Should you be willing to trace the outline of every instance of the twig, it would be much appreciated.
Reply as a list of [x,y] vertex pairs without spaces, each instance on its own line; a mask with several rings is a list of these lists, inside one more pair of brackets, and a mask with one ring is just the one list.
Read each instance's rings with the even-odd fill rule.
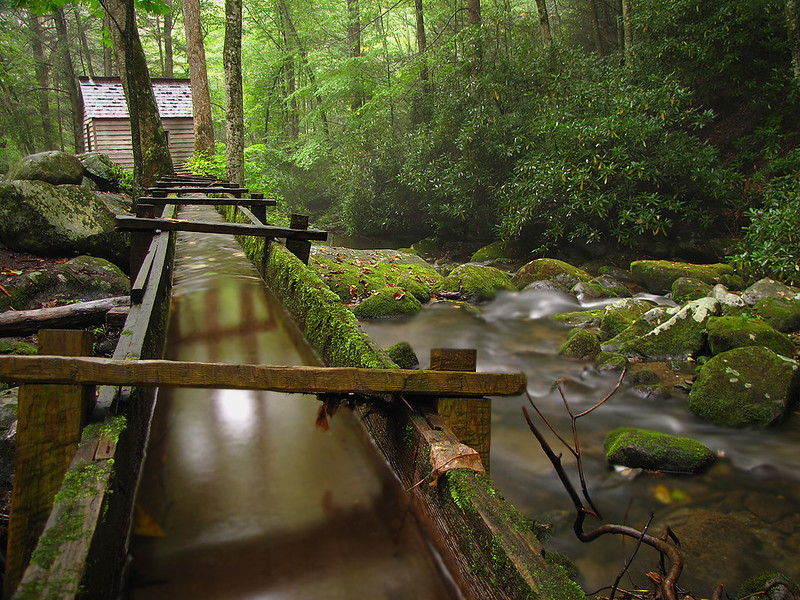
[[642,530],[642,534],[639,538],[635,547],[622,569],[617,576],[611,590],[609,600],[613,600],[619,585],[620,580],[628,570],[639,550],[642,544],[642,538],[646,533],[654,517],[654,513],[652,511],[647,521]]

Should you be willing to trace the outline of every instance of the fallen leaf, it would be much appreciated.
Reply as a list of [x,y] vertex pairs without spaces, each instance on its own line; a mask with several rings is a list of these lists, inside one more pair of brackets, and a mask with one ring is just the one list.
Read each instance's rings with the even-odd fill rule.
[[394,300],[400,300],[405,296],[406,290],[402,290],[395,292],[393,295]]

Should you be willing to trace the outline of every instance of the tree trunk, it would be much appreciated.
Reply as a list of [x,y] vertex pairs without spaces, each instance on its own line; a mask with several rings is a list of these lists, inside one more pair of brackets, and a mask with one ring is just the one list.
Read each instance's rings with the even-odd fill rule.
[[7,311],[0,313],[0,336],[24,336],[37,333],[41,329],[50,329],[54,328],[69,329],[83,328],[94,325],[99,325],[105,322],[106,315],[111,309],[130,305],[130,296],[120,296],[85,302],[81,302],[59,307],[14,311]]
[[602,58],[605,54],[600,27],[599,14],[597,0],[589,0],[592,21],[593,33],[595,41],[596,51]]
[[29,14],[29,25],[31,32],[32,49],[37,79],[40,88],[38,92],[39,102],[39,112],[41,116],[44,150],[56,150],[55,133],[51,119],[49,97],[48,69],[44,54],[41,25],[36,15]]
[[78,29],[78,33],[81,47],[82,56],[84,57],[86,70],[91,78],[95,77],[88,41],[86,34],[86,30],[80,17],[79,9],[77,5],[73,5],[75,21]]
[[[358,0],[347,0],[348,20],[347,34],[349,45],[349,56],[353,59],[361,58],[361,32],[359,7]],[[363,93],[361,87],[360,77],[351,79],[352,83],[351,109],[354,111],[358,110],[364,103]]]
[[102,0],[112,20],[111,31],[117,65],[125,92],[130,118],[134,164],[134,186],[137,194],[143,188],[154,186],[159,177],[172,174],[173,166],[166,135],[161,123],[153,91],[146,60],[136,25],[134,4],[134,0]]
[[481,25],[481,7],[480,0],[467,0],[467,5],[468,25]]
[[544,42],[545,47],[551,47],[553,42],[552,35],[546,3],[546,0],[536,0],[537,8],[539,16],[540,28],[543,44]]
[[633,58],[633,36],[631,18],[631,0],[622,0],[622,15],[623,31],[624,53],[625,65],[631,65]]
[[[170,78],[174,77],[173,39],[172,38],[173,25],[174,21],[172,12],[171,11],[164,16],[163,34],[164,40],[164,65],[163,76],[166,78]],[[172,1],[170,0],[166,2],[168,6],[172,7]]]
[[[103,44],[103,76],[109,77],[113,76],[113,59],[111,46]],[[104,24],[104,28],[110,32],[112,25],[110,17],[106,15],[103,22]]]
[[54,13],[57,32],[59,51],[64,71],[65,80],[70,98],[72,113],[72,124],[75,153],[84,151],[83,126],[83,111],[82,100],[76,80],[74,68],[69,50],[67,26],[63,6]]
[[226,88],[226,166],[227,178],[232,182],[239,185],[244,185],[244,138],[243,99],[241,54],[242,18],[242,0],[226,0],[225,5],[226,21],[223,56],[223,60]]
[[186,33],[187,55],[191,82],[195,140],[194,143],[195,153],[208,156],[214,154],[215,148],[210,96],[201,21],[199,0],[183,0],[182,4],[183,8],[184,26]]
[[787,24],[787,31],[792,60],[793,72],[794,78],[796,83],[800,83],[800,19],[798,15],[798,5],[797,0],[786,0],[785,5],[785,13]]

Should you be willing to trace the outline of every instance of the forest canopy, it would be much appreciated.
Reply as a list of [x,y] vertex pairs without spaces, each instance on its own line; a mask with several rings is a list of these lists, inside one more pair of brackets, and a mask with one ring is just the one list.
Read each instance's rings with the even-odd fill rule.
[[[532,2],[481,3],[477,0],[373,1],[245,0],[242,5],[241,63],[243,90],[244,175],[248,185],[280,198],[290,209],[308,212],[323,226],[344,228],[351,233],[412,242],[429,235],[443,242],[469,240],[478,246],[496,239],[510,240],[527,255],[554,252],[567,246],[593,252],[682,244],[714,237],[736,262],[754,273],[799,282],[800,243],[794,234],[800,213],[797,90],[800,57],[795,0],[539,0]],[[49,13],[20,6],[0,11],[0,172],[19,156],[49,149],[82,150],[78,128],[73,126],[75,77],[116,74],[103,2],[66,3]],[[197,155],[191,166],[225,175],[226,81],[223,66],[227,7],[221,2],[199,3],[217,152]],[[138,26],[151,77],[190,76],[180,3],[173,0],[160,10],[155,2],[137,3]]]

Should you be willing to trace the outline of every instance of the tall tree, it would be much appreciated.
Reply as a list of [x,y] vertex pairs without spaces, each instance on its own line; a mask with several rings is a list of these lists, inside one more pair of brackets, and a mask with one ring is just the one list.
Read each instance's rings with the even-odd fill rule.
[[798,4],[797,0],[785,0],[785,12],[787,27],[788,39],[791,53],[794,79],[796,83],[800,83],[800,18],[798,15]]
[[77,5],[73,5],[73,12],[80,42],[81,54],[85,70],[91,78],[95,77],[91,54],[85,28]]
[[480,25],[482,17],[481,16],[481,5],[480,0],[467,0],[467,5],[468,25]]
[[598,4],[598,0],[588,0],[591,16],[594,40],[597,53],[601,56],[605,56],[605,53],[600,25],[600,18]]
[[75,152],[82,152],[84,147],[83,132],[83,106],[69,47],[67,25],[64,13],[64,7],[60,6],[54,14],[57,33],[59,53],[64,71],[64,79],[70,99],[71,107],[72,126]]
[[[362,50],[361,45],[361,36],[360,13],[358,0],[347,0],[348,21],[347,30],[347,37],[349,44],[349,54],[350,58],[356,60],[360,58]],[[357,78],[352,78],[351,97],[351,108],[354,112],[364,104],[364,96],[361,85]]]
[[194,144],[196,153],[202,155],[211,155],[215,152],[213,121],[212,123],[211,103],[201,20],[200,5],[199,0],[183,0],[182,4],[187,50],[187,55],[191,84],[195,139]]
[[540,30],[543,42],[546,47],[551,47],[553,42],[552,35],[546,3],[546,0],[536,0],[537,7],[540,25]]
[[174,22],[172,10],[172,0],[166,0],[166,4],[171,9],[164,16],[163,30],[164,46],[164,63],[163,76],[167,78],[174,78],[173,36],[172,38]]
[[633,59],[633,35],[631,17],[631,0],[621,0],[623,35],[623,45],[625,61],[625,65],[630,65]]
[[56,149],[55,136],[50,111],[49,73],[44,53],[43,32],[38,16],[30,13],[28,19],[31,35],[32,48],[37,80],[39,87],[38,94],[44,149],[49,150]]
[[223,63],[225,76],[226,100],[226,168],[227,178],[232,182],[240,185],[244,184],[244,130],[242,72],[241,53],[242,25],[242,0],[226,0],[225,5],[226,22],[223,55]]
[[133,155],[134,159],[134,186],[139,192],[142,188],[153,186],[158,178],[173,173],[173,165],[168,146],[167,137],[162,125],[152,87],[145,55],[141,43],[135,17],[134,0],[100,0],[111,18],[111,34],[115,50],[115,57],[125,93],[130,119]]

